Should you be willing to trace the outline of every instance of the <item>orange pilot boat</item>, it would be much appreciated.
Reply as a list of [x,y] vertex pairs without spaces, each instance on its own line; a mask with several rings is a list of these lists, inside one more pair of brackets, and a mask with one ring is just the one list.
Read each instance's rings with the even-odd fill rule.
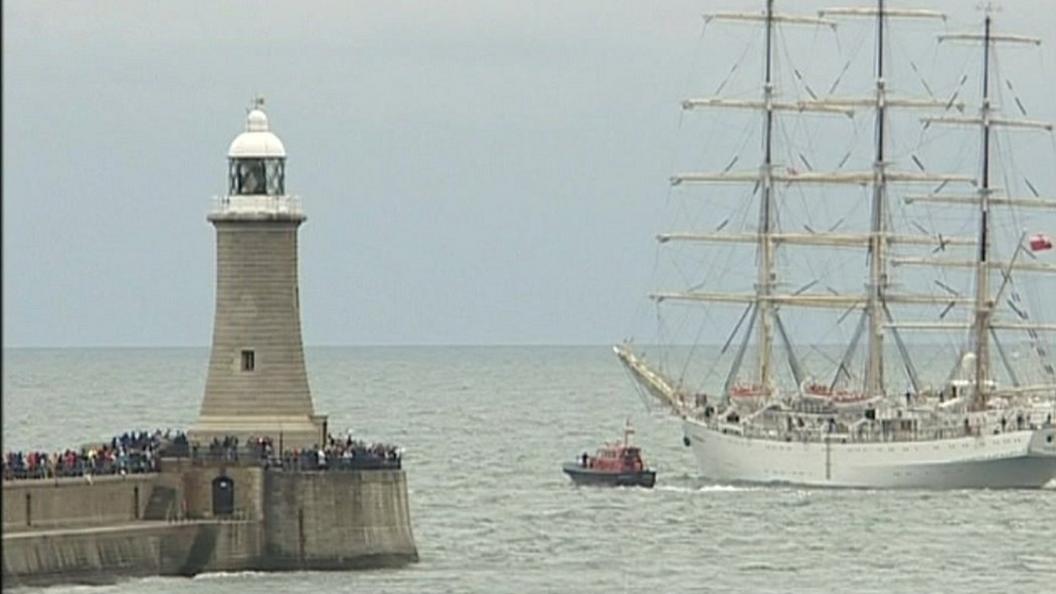
[[651,488],[655,485],[656,472],[647,467],[641,455],[641,448],[629,444],[629,436],[635,431],[629,424],[625,427],[623,443],[606,444],[597,450],[593,457],[585,453],[575,462],[565,463],[562,470],[578,485],[635,486]]

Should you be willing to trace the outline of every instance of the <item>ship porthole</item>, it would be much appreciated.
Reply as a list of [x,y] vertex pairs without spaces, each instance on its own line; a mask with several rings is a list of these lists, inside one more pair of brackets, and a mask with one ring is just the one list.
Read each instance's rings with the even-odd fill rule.
[[1053,435],[1051,434],[1049,434],[1046,438],[1046,442],[1048,443],[1052,443],[1053,439]]
[[[683,442],[684,446],[689,447],[690,447],[691,443],[690,439],[687,435],[683,437]],[[1050,437],[1050,442],[1051,440],[1051,435]]]

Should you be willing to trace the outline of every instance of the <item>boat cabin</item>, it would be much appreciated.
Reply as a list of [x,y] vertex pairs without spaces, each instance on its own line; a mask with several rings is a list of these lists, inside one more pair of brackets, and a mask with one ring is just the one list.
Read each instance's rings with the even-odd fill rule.
[[614,445],[607,445],[598,449],[595,455],[586,457],[584,467],[599,471],[622,472],[641,472],[645,467],[640,448],[634,446]]

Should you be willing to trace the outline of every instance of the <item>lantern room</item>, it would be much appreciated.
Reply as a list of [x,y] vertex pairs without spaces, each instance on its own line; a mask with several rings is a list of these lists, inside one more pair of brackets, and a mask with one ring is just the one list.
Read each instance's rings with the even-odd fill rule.
[[254,108],[248,112],[244,131],[233,140],[228,151],[229,163],[229,196],[281,196],[285,194],[285,150],[281,141],[269,128],[268,118],[262,108],[262,102],[258,101]]

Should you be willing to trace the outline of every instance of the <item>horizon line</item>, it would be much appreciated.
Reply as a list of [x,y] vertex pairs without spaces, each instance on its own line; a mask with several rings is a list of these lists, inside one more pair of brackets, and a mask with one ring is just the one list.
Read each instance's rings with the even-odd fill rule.
[[[304,344],[303,348],[418,348],[426,347],[435,348],[449,348],[453,347],[476,348],[548,347],[606,347],[625,343],[615,342],[591,343],[581,342],[569,343],[555,342],[551,343],[537,342],[516,343],[512,342],[490,343],[373,343],[332,343]],[[73,345],[5,345],[0,346],[4,350],[54,350],[99,349],[131,350],[136,349],[193,349],[212,348],[212,344],[200,344],[196,345],[180,344],[161,345],[157,344],[95,344]],[[650,348],[661,347],[721,347],[723,343],[684,343],[670,344],[639,342],[633,342],[629,344]],[[918,346],[946,346],[946,342],[908,342],[907,345]],[[818,342],[807,345],[812,347],[825,346],[846,346],[845,342]]]

